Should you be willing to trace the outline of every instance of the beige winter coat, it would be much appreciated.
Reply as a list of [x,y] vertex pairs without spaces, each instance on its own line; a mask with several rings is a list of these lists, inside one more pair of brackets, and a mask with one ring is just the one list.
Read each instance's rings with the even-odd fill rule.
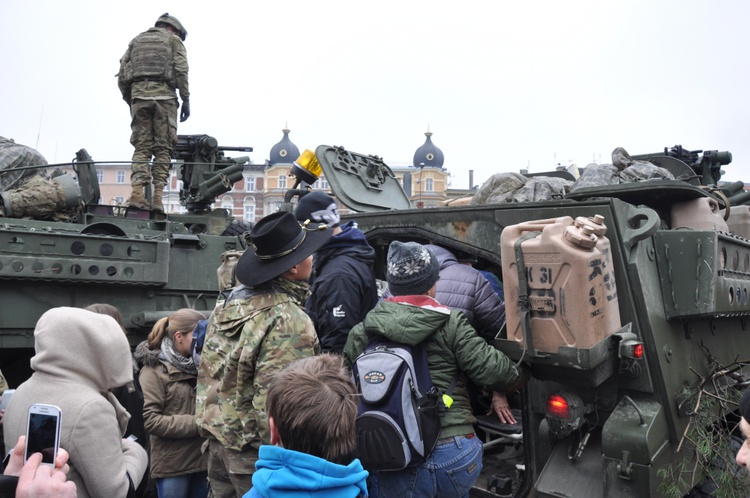
[[25,432],[27,410],[32,403],[56,404],[62,411],[61,446],[70,453],[68,479],[76,483],[79,498],[126,498],[130,479],[136,487],[144,475],[148,461],[146,451],[136,442],[122,440],[127,413],[113,396],[108,396],[109,390],[132,381],[133,377],[129,344],[119,325],[113,318],[81,309],[61,307],[49,310],[38,320],[34,334],[36,355],[31,359],[32,377],[18,387],[10,401],[3,420],[6,453]]

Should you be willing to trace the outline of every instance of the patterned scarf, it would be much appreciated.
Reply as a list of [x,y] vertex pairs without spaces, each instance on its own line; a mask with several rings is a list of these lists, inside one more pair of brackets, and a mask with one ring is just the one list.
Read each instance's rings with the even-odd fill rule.
[[168,361],[179,370],[192,375],[197,375],[197,368],[192,357],[184,357],[174,349],[174,343],[168,336],[164,336],[161,345],[161,353],[160,357],[162,357]]
[[271,281],[271,286],[273,291],[290,295],[300,307],[303,307],[306,300],[311,294],[310,286],[308,282],[304,281],[294,281],[281,277],[277,277]]

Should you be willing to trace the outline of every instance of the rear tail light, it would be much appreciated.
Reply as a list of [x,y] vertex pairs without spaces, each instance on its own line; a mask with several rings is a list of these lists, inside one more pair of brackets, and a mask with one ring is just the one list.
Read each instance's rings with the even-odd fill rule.
[[644,351],[643,348],[643,343],[639,341],[635,334],[631,333],[627,334],[623,334],[623,338],[620,342],[620,358],[626,358],[632,360],[640,360],[643,356]]
[[582,400],[578,395],[568,392],[560,392],[550,396],[547,400],[546,405],[546,416],[551,432],[559,437],[563,437],[581,426],[584,422],[585,406]]
[[569,406],[567,401],[563,396],[556,394],[549,397],[547,401],[546,410],[547,415],[557,418],[564,419],[568,419],[570,414]]

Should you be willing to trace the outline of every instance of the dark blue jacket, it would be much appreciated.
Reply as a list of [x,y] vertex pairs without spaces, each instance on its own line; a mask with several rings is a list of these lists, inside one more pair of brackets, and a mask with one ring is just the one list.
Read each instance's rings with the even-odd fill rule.
[[375,252],[353,220],[341,226],[342,232],[333,236],[314,256],[314,269],[312,283],[312,294],[306,303],[307,312],[314,324],[323,351],[341,353],[349,332],[354,325],[362,321],[364,317],[378,302],[377,288],[373,268]]
[[476,330],[479,335],[489,341],[493,341],[505,319],[505,304],[493,290],[489,281],[477,270],[469,266],[459,263],[453,253],[443,247],[432,245],[426,245],[434,253],[440,265],[440,279],[437,284],[437,291],[436,300],[443,305],[453,309],[463,311],[469,322]]

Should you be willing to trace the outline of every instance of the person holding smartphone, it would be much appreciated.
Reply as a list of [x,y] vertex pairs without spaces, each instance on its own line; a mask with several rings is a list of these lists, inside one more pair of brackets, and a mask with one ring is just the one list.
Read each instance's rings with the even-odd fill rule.
[[203,440],[199,435],[195,418],[197,369],[192,356],[192,336],[196,325],[206,317],[197,310],[184,308],[157,321],[147,340],[137,346],[134,357],[141,368],[139,378],[144,396],[143,418],[145,427],[150,436],[151,444],[151,476],[155,482],[159,498],[206,498],[208,493],[207,460],[201,450]]
[[38,453],[30,455],[24,463],[24,452],[26,448],[25,436],[20,436],[16,444],[9,455],[8,462],[0,479],[0,496],[12,496],[16,498],[43,498],[47,497],[64,498],[76,498],[77,494],[75,483],[67,480],[67,474],[69,470],[68,461],[69,456],[66,450],[60,448],[56,455],[54,466],[50,466],[46,469],[41,468],[43,459],[42,455]]
[[119,325],[112,317],[77,308],[59,307],[45,312],[38,321],[34,332],[35,354],[31,359],[32,376],[17,388],[8,405],[3,421],[7,454],[9,442],[13,442],[26,433],[28,408],[36,403],[58,406],[62,414],[59,445],[70,454],[68,480],[75,483],[79,498],[95,497],[124,498],[133,493],[143,477],[148,461],[147,453],[138,443],[123,438],[128,414],[108,391],[133,381],[133,372],[129,344]]

